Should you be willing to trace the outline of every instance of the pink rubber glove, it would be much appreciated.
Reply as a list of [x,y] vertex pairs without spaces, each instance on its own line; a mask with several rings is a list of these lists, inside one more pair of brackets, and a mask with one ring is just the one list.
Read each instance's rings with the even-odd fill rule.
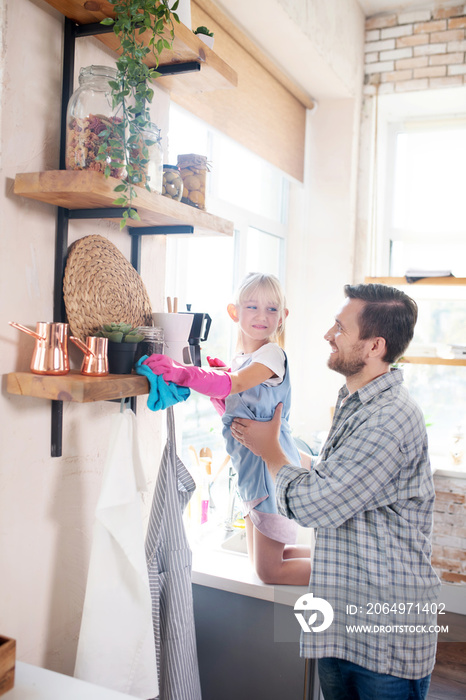
[[[226,410],[225,405],[225,400],[223,399],[211,398],[210,400],[216,411],[220,416],[223,416]],[[219,368],[225,368],[229,372],[232,370],[226,366],[226,365],[223,361],[218,358],[212,358],[211,356],[207,356],[207,360],[210,367]]]
[[230,370],[224,362],[218,358],[213,358],[209,356],[207,356],[207,360],[210,367],[219,368],[224,368],[228,371],[231,371]]
[[210,400],[212,404],[216,411],[219,415],[221,418],[224,414],[226,409],[225,403],[225,399],[223,398],[224,399],[215,398],[211,397]]
[[[221,360],[217,357],[210,357],[210,355],[207,355],[207,361],[211,367],[225,367],[226,372],[231,372],[230,367],[227,367],[223,360]],[[212,405],[215,409],[220,417],[225,413],[225,399],[210,399]]]
[[213,370],[208,370],[194,366],[185,366],[178,363],[165,355],[153,354],[145,360],[143,364],[148,365],[153,372],[158,375],[162,375],[166,382],[170,381],[180,386],[188,387],[200,393],[208,396],[214,398],[222,399],[229,395],[231,388],[231,378],[229,374],[225,372],[217,372]]

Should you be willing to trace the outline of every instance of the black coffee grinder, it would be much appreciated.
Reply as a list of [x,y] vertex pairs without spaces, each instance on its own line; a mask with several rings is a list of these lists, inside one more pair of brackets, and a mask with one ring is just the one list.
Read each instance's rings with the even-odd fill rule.
[[187,304],[188,312],[180,312],[183,313],[190,313],[193,317],[193,321],[188,339],[191,357],[193,365],[201,367],[201,352],[200,343],[207,340],[211,324],[211,318],[208,313],[192,312],[190,310],[191,305]]

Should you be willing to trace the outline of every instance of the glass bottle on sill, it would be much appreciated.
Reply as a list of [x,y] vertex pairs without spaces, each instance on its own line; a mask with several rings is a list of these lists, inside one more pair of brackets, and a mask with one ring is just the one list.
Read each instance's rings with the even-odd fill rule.
[[451,457],[452,461],[455,466],[459,466],[463,464],[466,450],[466,438],[463,426],[461,425],[457,425],[451,437],[449,447],[449,453]]

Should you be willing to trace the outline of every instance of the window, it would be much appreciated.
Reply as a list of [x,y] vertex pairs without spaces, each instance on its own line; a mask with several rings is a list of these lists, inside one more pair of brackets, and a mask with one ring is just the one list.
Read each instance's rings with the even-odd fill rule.
[[[178,154],[195,152],[207,156],[211,169],[207,179],[207,204],[209,212],[234,221],[235,237],[177,238],[167,239],[166,294],[179,299],[179,310],[186,310],[185,304],[191,304],[191,311],[208,313],[213,318],[208,340],[201,345],[202,363],[207,366],[206,355],[218,357],[227,363],[234,352],[236,344],[236,327],[227,314],[226,307],[233,299],[234,289],[248,271],[272,272],[284,283],[288,180],[280,171],[175,105],[170,106],[169,163],[176,163]],[[208,398],[193,392],[189,400],[177,408],[177,428],[180,455],[199,485],[206,477],[196,465],[193,452],[198,455],[201,447],[208,447],[213,452],[213,468],[217,470],[226,455],[221,430],[222,425]],[[228,469],[224,469],[209,495],[216,508],[209,510],[212,520],[226,519],[228,496]],[[200,508],[196,500],[201,492],[198,488],[192,507],[193,519],[198,518]]]
[[385,241],[389,248],[391,276],[403,276],[408,269],[451,269],[457,277],[466,277],[466,219],[464,215],[465,168],[466,156],[466,121],[462,119],[432,123],[410,123],[393,126],[391,135],[394,157],[392,182],[388,182],[388,202],[385,233]]
[[[404,276],[408,270],[449,270],[457,277],[466,277],[466,219],[464,215],[464,201],[466,149],[466,119],[457,117],[392,123],[388,128],[384,213],[382,236],[382,271],[396,277]],[[441,468],[466,471],[466,454],[462,466],[455,466],[450,453],[452,437],[459,425],[466,432],[466,367],[413,364],[404,366],[405,380],[410,391],[424,411],[433,463]],[[446,357],[452,344],[466,345],[466,286],[408,286],[403,289],[419,303],[419,317],[412,346],[406,355],[434,355]]]

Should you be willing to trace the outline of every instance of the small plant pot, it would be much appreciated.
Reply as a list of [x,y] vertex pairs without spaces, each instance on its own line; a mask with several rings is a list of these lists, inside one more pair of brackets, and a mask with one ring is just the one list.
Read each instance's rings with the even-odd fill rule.
[[214,37],[212,36],[207,35],[199,33],[196,36],[202,41],[211,49],[213,49],[214,41]]
[[131,374],[135,361],[135,356],[138,343],[123,343],[108,342],[108,360],[109,372],[112,374]]

